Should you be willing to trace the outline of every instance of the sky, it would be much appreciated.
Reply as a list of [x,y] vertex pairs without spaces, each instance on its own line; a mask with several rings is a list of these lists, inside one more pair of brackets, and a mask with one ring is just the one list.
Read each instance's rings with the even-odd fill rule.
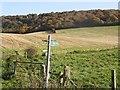
[[74,10],[78,11],[80,10],[84,10],[99,9],[118,9],[118,2],[2,2],[1,5],[1,11],[0,16],[5,15],[20,15],[33,14],[31,13],[36,14],[44,13],[55,12],[70,11]]

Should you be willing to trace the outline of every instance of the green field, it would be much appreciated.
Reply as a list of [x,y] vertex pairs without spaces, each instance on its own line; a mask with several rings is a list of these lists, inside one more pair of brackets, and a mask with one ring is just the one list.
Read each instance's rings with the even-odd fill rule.
[[[117,35],[118,32],[117,29],[119,27],[115,26],[107,27],[95,27],[90,29],[90,28],[75,29],[63,30],[57,31],[57,35],[62,35],[62,36],[66,35],[68,37],[72,38],[79,41],[79,39],[75,39],[76,38],[80,38],[80,37],[93,40],[101,40],[101,42],[107,39],[113,39],[111,43],[103,43],[95,44],[98,42],[94,43],[90,43],[93,45],[88,44],[89,46],[83,44],[81,45],[82,47],[79,46],[80,43],[75,43],[75,45],[71,44],[70,48],[69,46],[64,48],[64,44],[61,44],[61,40],[58,36],[59,41],[60,39],[60,45],[56,47],[52,47],[51,50],[52,53],[50,61],[51,65],[50,66],[51,77],[50,78],[50,83],[52,83],[52,85],[56,87],[56,84],[58,84],[58,73],[62,71],[63,73],[63,69],[65,65],[70,66],[71,70],[71,78],[79,88],[83,87],[88,88],[86,87],[105,88],[111,88],[111,70],[114,69],[117,71],[118,65],[118,49],[116,41],[115,41],[118,36]],[[19,75],[21,75],[21,77],[16,75],[11,74],[13,71],[13,60],[15,60],[17,56],[16,56],[14,51],[9,49],[10,50],[6,49],[7,50],[3,50],[2,64],[3,72],[2,78],[3,84],[3,88],[8,88],[19,87],[28,88],[30,83],[28,72],[28,71],[30,71],[25,68],[28,67],[34,67],[33,65],[29,66],[25,65],[21,65],[21,67],[18,67],[27,73],[18,72]],[[31,58],[26,59],[24,56],[24,50],[18,50],[18,54],[19,52],[20,54],[18,57],[19,61],[23,61],[28,62],[28,61],[33,62],[38,62],[46,64],[46,58],[45,56],[41,56],[42,52],[43,49],[47,49],[44,47],[37,47],[38,53],[37,55]],[[39,75],[39,66],[35,66],[37,67],[36,72],[36,78],[38,79],[37,83],[39,83],[41,78]],[[6,61],[8,57],[10,57],[9,62],[10,60],[10,67],[8,68],[5,66],[9,64]],[[74,87],[73,85],[69,85],[68,87]],[[52,34],[53,38],[55,37],[55,34]],[[65,45],[67,45],[70,43],[66,42]],[[34,72],[33,68],[31,70],[31,72]],[[117,80],[117,87],[119,86]],[[42,35],[46,35],[45,33]],[[67,40],[66,37],[65,40]],[[98,32],[99,30],[99,34]]]

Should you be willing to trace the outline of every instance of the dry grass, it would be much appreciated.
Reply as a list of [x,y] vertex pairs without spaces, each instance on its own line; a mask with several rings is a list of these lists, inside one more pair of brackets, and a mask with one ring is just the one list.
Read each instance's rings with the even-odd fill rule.
[[[51,34],[52,39],[54,40],[58,40],[59,44],[60,44],[59,46],[60,48],[77,47],[88,47],[105,46],[114,46],[118,44],[118,31],[117,26],[109,26],[105,27],[101,27],[85,28],[81,28],[65,30],[60,30],[56,32],[58,33],[54,34]],[[31,46],[39,47],[43,48],[44,46],[42,45],[42,41],[43,39],[47,39],[47,35],[49,35],[45,32],[35,32],[37,33],[21,34],[14,34],[2,33],[0,36],[1,39],[2,37],[2,42],[1,46],[2,48],[17,49],[24,49]]]

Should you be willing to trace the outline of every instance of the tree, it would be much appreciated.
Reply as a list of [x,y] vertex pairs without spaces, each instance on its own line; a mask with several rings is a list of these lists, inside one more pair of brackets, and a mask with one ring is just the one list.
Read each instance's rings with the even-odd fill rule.
[[23,25],[21,29],[19,31],[20,34],[26,33],[26,31],[27,31],[29,27],[28,27],[26,23],[25,25]]
[[55,30],[60,29],[71,28],[82,27],[91,26],[108,25],[118,25],[119,21],[118,19],[119,15],[118,15],[119,10],[103,10],[97,9],[99,10],[95,10],[79,11],[70,11],[60,12],[52,13],[54,12],[48,13],[45,14],[45,13],[37,15],[37,14],[20,15],[12,16],[2,16],[2,24],[3,30],[2,32],[19,33],[25,33],[39,31],[48,31],[55,32]]

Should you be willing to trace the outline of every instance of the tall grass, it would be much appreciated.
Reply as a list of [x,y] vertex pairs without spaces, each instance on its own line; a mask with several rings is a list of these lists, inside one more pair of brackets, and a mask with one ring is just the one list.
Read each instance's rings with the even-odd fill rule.
[[[62,50],[62,53],[55,53],[53,52],[58,52],[53,50],[51,55],[50,64],[51,62],[50,69],[50,82],[52,86],[53,87],[57,87],[58,81],[58,77],[59,72],[63,71],[64,66],[67,65],[71,67],[71,79],[76,83],[78,87],[89,87],[106,88],[110,88],[111,86],[111,71],[112,69],[116,69],[117,71],[118,63],[118,48],[114,47],[116,48],[106,49],[89,49],[83,50],[79,48],[73,48],[65,50]],[[10,55],[12,54],[8,55],[10,58],[10,64],[9,73],[8,71],[6,67],[6,66],[8,63],[6,60],[9,58],[4,55],[2,62],[3,66],[2,65],[3,71],[3,76],[6,75],[6,77],[3,77],[3,87],[9,87],[7,88],[14,87],[19,87],[23,86],[24,88],[30,86],[30,79],[32,76],[31,77],[29,72],[28,74],[28,68],[31,68],[31,74],[35,72],[35,77],[37,78],[35,82],[39,84],[37,84],[38,86],[36,87],[41,87],[40,85],[44,84],[42,83],[44,82],[40,80],[42,80],[39,73],[40,69],[39,64],[36,69],[35,71],[34,69],[34,65],[29,65],[25,64],[18,68],[21,69],[21,68],[25,70],[22,71],[26,71],[26,73],[18,72],[18,74],[20,74],[24,76],[24,78],[9,74],[12,73],[13,67],[13,60],[17,57],[14,55]],[[44,56],[42,56],[42,51],[38,51],[40,52],[39,55],[36,56],[31,58],[26,59],[23,54],[24,52],[23,50],[22,53],[19,57],[19,61],[23,61],[38,62],[45,64],[46,64],[46,57]],[[75,87],[72,85],[68,86],[71,87]],[[6,51],[3,53],[9,53],[8,51],[6,52]],[[15,53],[13,52],[12,52],[13,54]],[[32,69],[33,66],[33,71]],[[19,50],[18,52],[20,52]],[[118,86],[118,83],[117,84]]]

